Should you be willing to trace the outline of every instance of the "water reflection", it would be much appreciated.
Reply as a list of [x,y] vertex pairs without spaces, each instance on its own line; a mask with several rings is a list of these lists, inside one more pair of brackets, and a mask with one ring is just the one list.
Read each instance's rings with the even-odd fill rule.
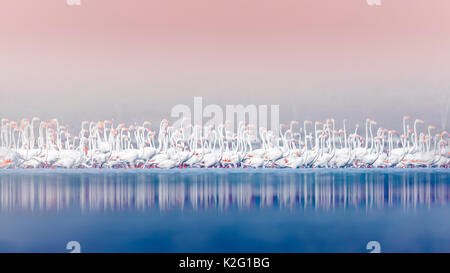
[[0,211],[62,211],[75,208],[84,212],[95,211],[119,211],[133,210],[144,211],[151,208],[158,208],[163,211],[172,209],[191,210],[215,209],[222,211],[229,209],[253,209],[264,208],[329,210],[354,208],[365,209],[392,207],[414,208],[421,206],[448,205],[450,193],[450,171],[425,171],[417,170],[395,171],[344,171],[240,172],[197,172],[87,172],[83,173],[69,172],[58,173],[44,172],[4,172],[0,174]]

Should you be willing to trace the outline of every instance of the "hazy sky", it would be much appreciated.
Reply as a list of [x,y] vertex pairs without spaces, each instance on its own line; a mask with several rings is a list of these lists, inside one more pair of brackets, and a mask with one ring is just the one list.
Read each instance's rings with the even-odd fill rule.
[[[450,0],[383,0],[380,7],[369,6],[364,0],[82,0],[82,6],[68,6],[65,0],[3,0],[0,9],[0,116],[12,119],[36,116],[47,118],[57,117],[64,122],[73,124],[85,119],[101,119],[112,118],[127,122],[149,120],[157,122],[164,117],[169,117],[171,107],[180,103],[192,105],[194,96],[203,96],[205,104],[279,104],[282,121],[331,118],[360,121],[367,117],[376,119],[381,125],[399,127],[403,114],[421,118],[441,128],[443,118],[449,115],[445,113],[445,99],[450,99]],[[445,125],[450,128],[450,117]]]

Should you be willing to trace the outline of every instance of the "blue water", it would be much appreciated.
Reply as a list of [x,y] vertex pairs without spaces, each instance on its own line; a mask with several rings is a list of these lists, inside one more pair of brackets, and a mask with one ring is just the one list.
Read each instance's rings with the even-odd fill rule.
[[382,252],[450,252],[450,171],[444,169],[372,170],[294,170],[204,169],[192,170],[7,170],[0,171],[0,252],[68,252],[65,245],[70,241],[79,241],[82,252],[368,252],[365,245],[370,241],[379,241]]

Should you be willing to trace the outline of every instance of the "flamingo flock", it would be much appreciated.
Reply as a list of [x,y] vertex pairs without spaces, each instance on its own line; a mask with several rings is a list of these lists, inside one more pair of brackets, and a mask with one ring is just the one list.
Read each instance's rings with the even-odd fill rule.
[[379,127],[375,128],[376,122],[369,119],[365,120],[364,132],[360,132],[360,127],[357,123],[352,131],[347,131],[347,120],[343,121],[342,128],[338,128],[334,119],[313,122],[305,120],[302,125],[297,121],[292,121],[288,124],[282,124],[277,132],[243,122],[237,123],[237,131],[228,121],[218,126],[211,125],[203,126],[190,124],[189,119],[183,119],[179,125],[172,127],[166,119],[162,120],[157,130],[152,129],[152,123],[148,121],[128,126],[122,123],[115,125],[111,120],[99,121],[83,121],[79,132],[75,135],[70,134],[67,125],[61,125],[57,119],[44,121],[37,117],[13,121],[3,118],[1,122],[0,143],[0,169],[31,168],[158,168],[162,169],[183,168],[410,168],[414,167],[433,168],[446,168],[450,166],[450,135],[447,131],[436,133],[433,125],[427,126],[418,118],[412,123],[407,115],[402,119],[402,132]]

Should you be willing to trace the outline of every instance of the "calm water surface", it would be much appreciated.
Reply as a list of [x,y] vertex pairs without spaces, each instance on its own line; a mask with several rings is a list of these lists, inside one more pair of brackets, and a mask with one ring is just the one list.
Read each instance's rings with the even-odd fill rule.
[[65,248],[68,241],[79,241],[83,252],[367,252],[366,243],[374,240],[380,242],[382,252],[450,252],[450,170],[441,169],[376,170],[219,170],[133,170],[0,170],[0,252],[69,252]]

